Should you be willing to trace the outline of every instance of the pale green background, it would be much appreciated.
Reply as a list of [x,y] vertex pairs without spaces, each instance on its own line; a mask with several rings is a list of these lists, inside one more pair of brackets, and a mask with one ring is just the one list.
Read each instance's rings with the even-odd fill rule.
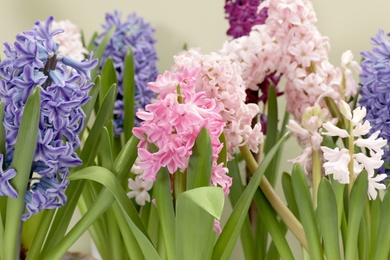
[[[0,42],[13,42],[16,33],[30,29],[36,20],[44,20],[50,15],[54,16],[56,20],[69,19],[85,31],[87,38],[91,36],[93,31],[100,31],[101,25],[104,21],[104,14],[116,9],[122,12],[123,18],[128,14],[135,11],[141,15],[156,28],[157,50],[160,58],[158,65],[161,73],[172,65],[172,56],[179,51],[185,43],[190,47],[200,47],[204,53],[218,50],[224,41],[229,39],[225,33],[228,27],[228,23],[224,18],[223,1],[207,0],[80,0],[24,0],[0,0]],[[341,53],[348,49],[352,50],[358,60],[360,60],[360,51],[370,49],[370,39],[380,27],[386,32],[390,32],[390,1],[380,0],[313,0],[314,6],[317,13],[319,30],[324,35],[329,36],[331,45],[330,59],[333,64],[339,65]],[[289,170],[291,165],[285,161],[299,154],[300,149],[294,140],[290,140],[286,145],[283,160],[282,170]],[[88,235],[86,235],[71,249],[89,252],[90,248]],[[239,259],[243,257],[236,251],[233,259]],[[4,58],[2,44],[0,57]]]

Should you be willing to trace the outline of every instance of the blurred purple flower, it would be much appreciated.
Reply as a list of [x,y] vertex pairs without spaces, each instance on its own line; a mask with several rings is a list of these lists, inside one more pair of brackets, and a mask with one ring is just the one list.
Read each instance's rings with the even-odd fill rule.
[[[75,152],[80,144],[79,133],[83,128],[85,116],[81,108],[90,99],[88,93],[93,84],[89,82],[89,71],[97,65],[98,61],[89,59],[80,62],[64,56],[57,54],[59,46],[51,37],[63,31],[61,29],[51,30],[51,26],[54,18],[50,16],[45,22],[37,21],[33,29],[24,32],[17,35],[14,45],[5,43],[5,52],[6,58],[0,64],[0,99],[5,102],[4,119],[6,146],[6,171],[0,174],[0,191],[9,185],[8,180],[17,174],[10,175],[10,167],[15,147],[16,140],[26,100],[35,86],[41,86],[41,110],[37,146],[32,167],[31,177],[25,197],[27,212],[22,216],[23,221],[43,209],[50,209],[62,206],[66,203],[65,191],[69,182],[66,178],[69,172],[69,168],[78,166],[82,163]],[[0,195],[7,195],[12,197],[12,193],[8,192]]]
[[226,18],[229,22],[230,27],[227,32],[227,35],[237,38],[249,34],[251,30],[252,26],[259,24],[264,24],[267,17],[267,8],[262,9],[259,14],[257,10],[261,0],[226,0],[224,8],[225,8]]
[[[132,51],[135,69],[135,112],[140,108],[144,109],[147,104],[150,104],[154,94],[147,85],[148,82],[155,81],[158,74],[157,65],[157,57],[155,48],[154,29],[140,17],[135,13],[129,15],[126,21],[121,22],[121,14],[116,11],[112,14],[106,13],[106,22],[103,26],[103,31],[98,37],[94,44],[97,46],[99,45],[109,30],[115,25],[116,29],[107,46],[104,54],[100,62],[100,68],[110,56],[113,60],[114,66],[116,70],[118,85],[118,94],[114,110],[114,127],[115,135],[120,135],[123,131],[123,122],[124,118],[123,103],[123,85],[124,59],[130,47]],[[141,121],[137,116],[135,119],[135,125],[138,126]]]
[[390,149],[389,145],[390,141],[390,84],[390,43],[382,30],[379,30],[375,36],[371,38],[371,42],[374,46],[373,51],[363,51],[361,54],[364,59],[361,64],[362,72],[360,75],[361,81],[361,87],[359,103],[367,109],[366,119],[370,122],[372,128],[369,133],[369,135],[379,130],[380,132],[379,136],[387,140],[387,144],[384,149],[385,152],[383,156],[384,161],[388,164],[390,163]]

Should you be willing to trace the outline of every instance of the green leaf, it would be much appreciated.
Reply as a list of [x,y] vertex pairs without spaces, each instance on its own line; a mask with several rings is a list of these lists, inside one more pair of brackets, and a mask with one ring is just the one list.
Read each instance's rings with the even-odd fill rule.
[[17,253],[20,233],[19,230],[21,223],[21,217],[25,210],[25,204],[24,199],[30,178],[32,163],[34,156],[37,143],[38,131],[38,127],[40,116],[40,87],[36,87],[29,96],[25,105],[17,137],[11,168],[16,169],[17,175],[11,180],[11,184],[18,194],[18,199],[8,198],[6,216],[6,223],[4,233],[4,248],[8,249],[3,251],[3,259],[16,259],[20,252]]
[[99,151],[100,155],[99,157],[101,162],[101,166],[108,169],[112,169],[113,164],[113,160],[110,136],[108,131],[106,127],[104,127],[101,135],[100,142],[100,146]]
[[94,160],[96,156],[98,150],[99,144],[98,140],[103,130],[103,128],[111,117],[114,106],[114,104],[116,97],[116,85],[112,85],[107,93],[101,106],[96,116],[96,118],[86,141],[80,154],[80,158],[83,162],[83,165],[78,167],[77,169],[80,169],[91,164]]
[[[390,246],[390,227],[389,223],[390,215],[390,193],[389,189],[387,189],[383,199],[380,211],[380,215],[377,236],[376,241],[379,241],[378,242],[375,247],[374,252],[374,258],[371,259],[379,260],[383,260],[388,259],[388,257]],[[379,199],[378,197],[377,200]]]
[[124,65],[123,88],[124,94],[123,99],[124,107],[123,105],[124,117],[123,127],[125,142],[131,138],[132,134],[132,129],[134,125],[135,117],[135,108],[134,104],[135,92],[136,85],[135,84],[135,77],[134,58],[130,47],[124,61]]
[[194,146],[192,150],[192,154],[189,160],[189,163],[187,171],[187,190],[210,185],[211,174],[212,170],[212,147],[210,137],[208,132],[206,128],[203,128],[196,139]]
[[[108,31],[99,45],[96,49],[96,50],[93,57],[98,59],[100,62],[102,59],[102,57],[109,42],[116,29],[115,25],[114,27],[113,25],[112,28]],[[92,79],[95,78],[98,72],[99,68],[101,64],[98,64],[91,72],[91,77]]]
[[99,91],[100,93],[101,83],[101,79],[100,75],[95,78],[95,83],[91,90],[90,89],[89,95],[91,98],[91,100],[85,104],[82,108],[86,116],[84,123],[85,121],[85,123],[84,127],[80,134],[80,138],[82,137],[84,132],[91,117],[92,112],[98,97]]
[[98,37],[98,33],[96,32],[94,32],[88,44],[87,49],[89,52],[93,51],[95,47],[95,43],[94,43],[96,38]]
[[156,182],[154,183],[153,194],[155,198],[158,205],[157,207],[157,211],[164,240],[167,257],[167,259],[174,260],[176,255],[176,235],[174,230],[176,230],[174,209],[173,207],[171,189],[169,171],[165,168],[161,168],[156,175]]
[[335,260],[340,259],[339,234],[338,218],[337,205],[336,198],[332,187],[330,183],[327,179],[323,178],[319,185],[318,196],[317,219],[323,239],[323,243],[325,251],[325,256],[329,259]]
[[113,60],[110,56],[105,62],[102,69],[101,76],[102,82],[101,80],[101,85],[99,97],[99,105],[102,105],[104,98],[113,84],[117,84],[116,71],[113,62]]
[[358,245],[357,250],[358,248],[358,259],[361,260],[367,260],[368,258],[368,232],[366,223],[364,218],[362,218],[361,222],[360,222],[358,238]]
[[294,195],[298,203],[297,204],[301,219],[300,219],[304,229],[308,244],[309,252],[311,259],[322,259],[322,251],[320,242],[320,238],[314,213],[313,205],[310,194],[309,188],[306,181],[306,177],[304,175],[302,167],[296,162],[293,167],[292,174],[292,183]]
[[257,189],[261,181],[263,175],[265,171],[269,165],[271,161],[277,152],[280,146],[289,135],[285,135],[267,154],[262,162],[256,170],[238,202],[234,208],[223,230],[218,239],[214,248],[212,259],[228,259],[230,256],[240,232],[252,200]]
[[215,237],[215,232],[213,229],[214,219],[220,219],[222,213],[224,202],[224,194],[221,188],[213,187],[200,187],[181,193],[178,197],[176,203],[176,233],[177,243],[176,245],[177,259],[186,259],[193,260],[197,259],[201,260],[206,259],[210,259]]
[[137,212],[128,198],[122,186],[122,185],[112,172],[104,168],[97,166],[91,166],[69,175],[68,180],[78,180],[82,179],[95,181],[101,183],[105,187],[103,191],[100,195],[103,199],[99,201],[99,198],[93,206],[69,232],[60,243],[59,243],[46,254],[43,259],[59,259],[78,238],[94,221],[101,214],[108,208],[106,205],[111,205],[116,200],[120,206],[127,223],[137,240],[146,259],[160,259],[155,249],[146,234],[146,232]]
[[[237,158],[235,157],[234,159],[229,161],[227,164],[229,171],[229,176],[231,176],[233,180],[230,188],[229,197],[232,207],[234,208],[238,201],[241,195],[244,190],[241,179],[239,167]],[[241,242],[246,260],[256,260],[256,253],[254,240],[252,232],[252,228],[248,216],[246,216],[242,227],[241,234]]]
[[[278,113],[277,98],[274,85],[269,85],[268,100],[267,106],[268,104],[267,123],[267,132],[266,137],[264,143],[264,153],[267,154],[270,149],[274,146],[277,141],[278,131]],[[274,188],[277,177],[277,171],[274,169],[279,165],[276,165],[278,155],[272,161],[269,167],[265,173],[265,175]]]
[[276,213],[273,209],[264,195],[259,189],[255,194],[255,201],[259,214],[259,216],[262,220],[270,234],[275,245],[282,259],[294,259],[290,248],[287,242],[285,237],[285,233],[279,224],[278,219],[277,221]]
[[364,203],[367,197],[368,183],[367,176],[367,172],[363,171],[359,175],[356,179],[352,188],[350,195],[348,215],[348,227],[346,240],[345,257],[346,260],[356,260],[357,245],[358,235],[359,230],[360,222],[362,218],[365,203]]
[[371,232],[369,240],[370,243],[369,248],[369,259],[373,259],[374,255],[375,248],[377,247],[377,240],[376,242],[377,237],[379,224],[380,218],[381,205],[381,201],[378,197],[377,199],[371,201],[371,208],[370,213],[371,219],[370,223],[371,225],[371,229],[370,227]]
[[289,208],[296,217],[298,219],[300,219],[299,212],[296,199],[294,194],[291,180],[291,176],[287,172],[283,172],[281,180],[282,182],[282,187],[284,192],[284,196],[287,202],[287,204]]

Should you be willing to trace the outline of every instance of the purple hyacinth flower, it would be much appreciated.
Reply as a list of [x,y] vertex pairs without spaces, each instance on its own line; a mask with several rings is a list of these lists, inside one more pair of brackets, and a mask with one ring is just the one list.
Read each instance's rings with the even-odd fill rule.
[[[17,192],[16,191],[9,182],[9,180],[10,180],[16,176],[16,172],[15,170],[11,168],[3,172],[2,168],[0,166],[0,196],[8,196],[12,198],[17,198],[18,196]],[[4,155],[0,154],[0,165],[3,165],[3,156]]]
[[224,8],[225,8],[226,18],[229,22],[230,27],[227,32],[227,35],[237,38],[243,36],[247,35],[250,33],[252,26],[259,24],[264,24],[267,17],[267,8],[262,9],[259,14],[257,10],[261,0],[226,0]]
[[[109,30],[115,25],[116,29],[107,46],[104,54],[100,62],[100,69],[109,57],[113,58],[114,68],[115,66],[118,85],[118,94],[114,110],[114,129],[115,135],[120,135],[123,131],[123,122],[124,118],[123,103],[124,86],[123,85],[124,60],[129,48],[132,50],[135,70],[135,96],[134,103],[136,108],[144,109],[146,105],[150,103],[152,98],[154,98],[154,92],[149,89],[147,83],[154,81],[158,75],[157,64],[157,57],[155,48],[154,29],[140,17],[134,13],[128,16],[124,22],[121,21],[121,14],[116,11],[112,14],[106,13],[106,22],[103,26],[103,31],[95,41],[95,45],[98,46]],[[135,125],[138,126],[141,121],[137,116],[135,119]]]
[[91,98],[87,95],[93,85],[90,81],[90,70],[96,66],[99,61],[89,58],[82,61],[77,61],[57,54],[59,46],[52,38],[55,34],[62,33],[61,29],[52,30],[51,26],[54,18],[50,16],[45,22],[37,21],[32,29],[18,34],[14,45],[5,43],[5,52],[6,58],[0,64],[0,99],[5,103],[3,124],[5,129],[6,151],[6,159],[5,166],[7,170],[0,173],[0,188],[3,195],[14,197],[8,181],[16,175],[10,167],[14,152],[16,140],[25,104],[29,95],[36,86],[41,86],[41,104],[39,128],[37,144],[32,166],[31,178],[25,195],[26,211],[22,218],[24,220],[44,209],[50,209],[62,206],[66,203],[65,191],[69,181],[65,180],[70,168],[78,166],[82,163],[75,151],[80,145],[79,135],[84,125],[85,115],[81,108]]
[[367,109],[366,119],[369,121],[372,127],[369,134],[371,134],[379,130],[381,131],[379,136],[387,140],[388,142],[384,149],[385,151],[383,158],[386,163],[390,164],[390,93],[390,43],[382,30],[379,30],[375,36],[371,38],[371,42],[374,46],[373,51],[363,51],[361,54],[364,59],[361,64],[362,72],[360,75],[361,83],[361,87],[359,103]]

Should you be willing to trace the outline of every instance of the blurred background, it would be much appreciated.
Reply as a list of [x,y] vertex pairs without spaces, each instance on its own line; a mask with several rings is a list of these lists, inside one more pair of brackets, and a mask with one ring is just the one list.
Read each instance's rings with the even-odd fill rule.
[[[165,70],[169,70],[173,62],[173,56],[181,50],[185,44],[189,47],[199,47],[203,53],[207,53],[219,50],[225,40],[232,39],[225,35],[229,25],[224,18],[224,1],[196,0],[71,0],[64,1],[53,0],[0,0],[0,42],[14,42],[16,33],[31,29],[35,20],[44,20],[51,15],[57,20],[69,19],[78,26],[84,32],[87,43],[95,31],[100,33],[106,12],[121,11],[123,20],[131,12],[136,12],[152,25],[156,30],[155,36],[157,40],[156,47],[159,58],[158,67],[161,74]],[[381,28],[386,32],[390,32],[390,19],[388,15],[390,8],[390,1],[384,0],[321,0],[312,0],[318,19],[317,26],[322,34],[329,37],[331,46],[330,61],[338,67],[341,55],[345,50],[351,49],[357,61],[361,60],[360,51],[371,49],[370,38]],[[301,150],[293,139],[289,139],[285,146],[281,170],[288,171],[292,167],[286,160],[298,156]],[[91,252],[90,241],[87,233],[71,249],[75,251]],[[4,45],[0,44],[0,57],[4,59]],[[242,255],[237,248],[234,259],[242,259]],[[293,238],[291,243],[296,243]],[[279,99],[283,104],[283,98]]]

